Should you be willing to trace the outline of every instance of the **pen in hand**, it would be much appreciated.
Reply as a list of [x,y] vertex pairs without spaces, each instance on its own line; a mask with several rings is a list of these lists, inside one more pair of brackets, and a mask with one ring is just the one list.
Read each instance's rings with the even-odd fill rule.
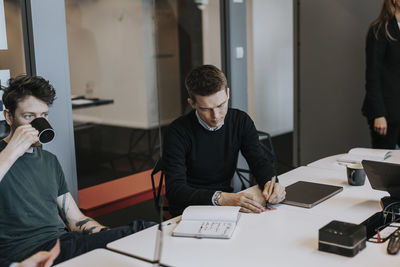
[[276,176],[273,176],[271,179],[270,185],[268,191],[268,199],[266,199],[266,208],[268,209],[272,209],[272,208],[269,203],[269,200],[272,194],[274,186],[275,186],[276,178]]

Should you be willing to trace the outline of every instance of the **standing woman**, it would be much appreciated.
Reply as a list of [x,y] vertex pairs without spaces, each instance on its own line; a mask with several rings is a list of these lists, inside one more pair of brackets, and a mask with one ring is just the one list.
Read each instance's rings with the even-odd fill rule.
[[366,45],[366,94],[362,110],[363,115],[367,118],[372,139],[372,148],[395,149],[396,145],[400,145],[400,0],[384,0],[383,6],[380,14],[378,18],[372,22],[369,28]]

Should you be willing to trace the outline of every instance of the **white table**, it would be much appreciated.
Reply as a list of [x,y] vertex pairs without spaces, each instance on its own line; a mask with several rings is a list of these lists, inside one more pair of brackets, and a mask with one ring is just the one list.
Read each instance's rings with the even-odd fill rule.
[[[176,224],[176,218],[164,223],[164,236],[161,262],[173,266],[325,266],[400,266],[400,256],[391,256],[386,253],[387,242],[383,244],[367,243],[367,247],[353,258],[346,257],[334,254],[318,251],[318,230],[332,220],[339,220],[354,223],[360,223],[373,214],[381,209],[379,203],[380,198],[388,194],[372,189],[367,180],[364,186],[356,187],[347,185],[346,173],[342,170],[328,169],[309,167],[301,167],[280,176],[280,182],[284,185],[289,185],[299,180],[312,181],[343,186],[344,190],[340,193],[312,208],[308,209],[285,205],[278,205],[277,210],[265,212],[261,214],[241,214],[237,227],[231,239],[226,240],[218,239],[200,239],[172,237],[171,232]],[[150,260],[154,260],[154,251],[157,227],[153,227],[113,242],[106,246],[110,249],[123,252],[130,255]],[[260,193],[256,186],[248,190],[260,195]]]
[[86,267],[90,266],[101,267],[112,267],[110,266],[119,267],[148,267],[152,266],[152,264],[127,256],[104,249],[98,249],[91,251],[69,260],[56,265],[58,267]]
[[[328,169],[342,170],[346,170],[346,164],[337,162],[338,161],[336,160],[346,154],[337,154],[339,155],[335,155],[323,158],[319,160],[310,163],[306,166],[312,167]],[[400,164],[400,150],[391,150],[391,156],[388,158],[383,161],[387,162]]]

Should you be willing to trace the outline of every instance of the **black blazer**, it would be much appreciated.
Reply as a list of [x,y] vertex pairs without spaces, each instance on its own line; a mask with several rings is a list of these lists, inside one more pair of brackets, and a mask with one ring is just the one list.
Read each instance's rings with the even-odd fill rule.
[[400,123],[400,30],[395,17],[389,21],[388,28],[389,31],[396,41],[389,40],[386,36],[384,26],[378,31],[378,39],[375,38],[373,27],[369,30],[366,43],[366,94],[363,105],[362,110],[363,115],[369,120],[384,116],[390,123]]

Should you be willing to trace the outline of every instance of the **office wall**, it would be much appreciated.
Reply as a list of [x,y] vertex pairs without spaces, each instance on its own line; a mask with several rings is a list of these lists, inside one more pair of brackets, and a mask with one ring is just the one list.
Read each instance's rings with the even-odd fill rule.
[[368,147],[370,142],[367,124],[361,113],[361,108],[364,95],[365,45],[366,32],[371,21],[378,16],[382,1],[370,0],[299,0],[297,30],[299,45],[297,52],[299,61],[296,87],[297,92],[296,107],[295,148],[295,161],[299,164],[306,164],[319,158],[348,151],[352,147]]
[[0,69],[9,69],[11,77],[26,73],[25,66],[24,48],[24,44],[22,32],[22,25],[20,4],[15,2],[9,1],[4,1],[5,14],[5,18],[0,18],[0,20],[6,21],[5,22],[7,38],[4,37],[4,41],[7,41],[7,49],[0,49]]
[[[147,80],[155,83],[155,88],[158,87],[159,97],[148,89],[148,114],[153,114],[151,125],[158,126],[158,112],[157,105],[159,105],[160,121],[161,125],[166,125],[182,114],[180,106],[181,101],[180,80],[180,68],[179,64],[180,60],[178,33],[178,1],[174,0],[159,0],[155,1],[156,30],[153,34],[152,45],[148,39],[149,45],[156,46],[156,56],[158,72],[150,75],[147,72]],[[146,64],[155,63],[151,52],[147,52]],[[142,29],[145,31],[150,31],[150,25],[155,22],[150,21],[152,17],[148,17],[145,24],[147,29]],[[154,7],[146,3],[147,14],[154,14]],[[142,0],[143,3],[150,2],[147,0]],[[153,39],[155,34],[157,39]]]
[[246,21],[250,24],[247,26],[248,36],[248,49],[249,61],[248,65],[249,81],[249,110],[255,122],[258,129],[269,132],[273,136],[293,131],[293,52],[293,0],[253,0],[247,2],[248,16],[252,16]]
[[203,39],[202,37],[203,45],[203,63],[207,64],[211,64],[221,68],[221,51],[220,46],[216,47],[212,45],[221,43],[220,18],[220,1],[210,1],[205,4],[202,10],[202,25]]
[[[110,105],[74,111],[74,119],[91,121],[111,125],[139,128],[147,128],[157,126],[159,122],[158,113],[158,102],[157,79],[159,79],[160,96],[168,106],[161,106],[161,121],[168,122],[180,115],[179,102],[179,56],[177,43],[176,10],[176,1],[157,1],[155,11],[153,1],[141,0],[126,1],[122,0],[108,1],[68,0],[66,6],[68,28],[68,43],[70,56],[71,88],[72,94],[110,99],[114,99],[114,104]],[[158,40],[162,45],[156,46],[156,30],[158,34]],[[157,12],[157,22],[153,12]],[[159,77],[156,71],[159,67]]]
[[77,201],[77,183],[72,115],[72,107],[71,102],[67,42],[65,12],[64,0],[44,0],[40,1],[32,0],[30,1],[32,24],[32,28],[33,44],[30,48],[35,58],[34,63],[34,67],[36,74],[44,77],[49,80],[56,90],[57,97],[50,109],[49,120],[57,134],[53,142],[43,147],[56,155],[64,171],[69,190]]

